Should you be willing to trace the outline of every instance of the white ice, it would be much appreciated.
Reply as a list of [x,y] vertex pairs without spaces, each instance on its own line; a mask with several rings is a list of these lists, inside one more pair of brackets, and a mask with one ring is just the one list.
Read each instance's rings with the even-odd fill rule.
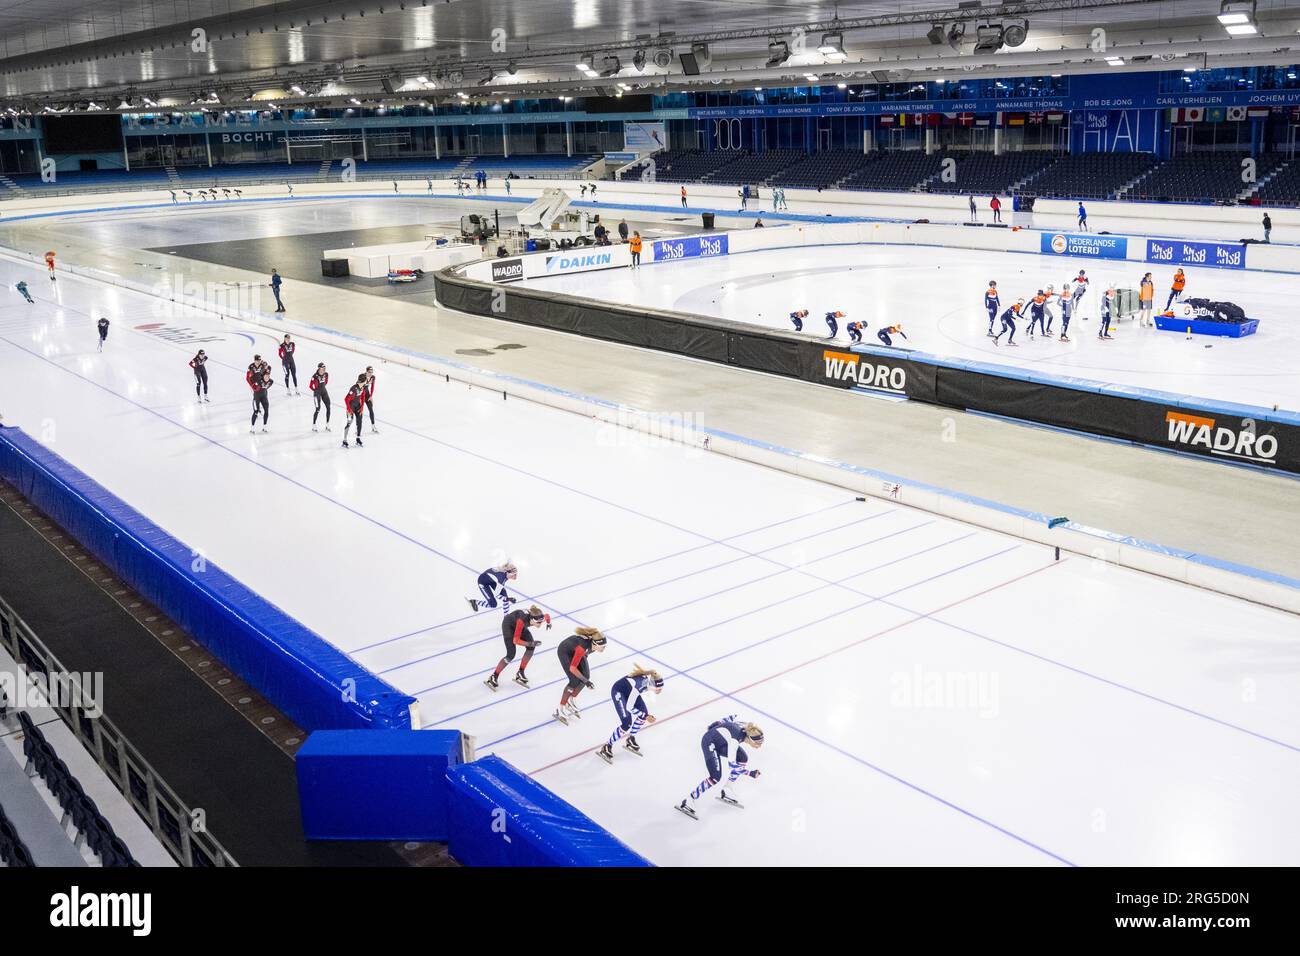
[[[270,435],[249,435],[250,400],[242,375],[253,350],[272,355],[278,336],[67,276],[53,289],[29,267],[0,260],[0,284],[25,275],[42,301],[0,300],[0,407],[7,425],[19,425],[176,536],[402,690],[417,696],[425,725],[459,728],[556,791],[658,864],[1300,864],[1300,733],[1294,616],[1074,556],[1055,562],[1049,549],[817,483],[396,367],[381,366],[375,404],[381,430],[360,449],[339,449],[344,386],[368,361],[333,344],[299,343],[300,398],[272,389]],[[509,555],[520,565],[519,594],[558,616],[522,690],[506,674],[496,695],[481,684],[502,652],[498,617],[467,609],[477,572]],[[671,809],[705,774],[699,743],[707,723],[731,712],[760,724],[768,742],[754,757],[763,777],[740,785],[743,811],[705,797],[699,822]],[[635,662],[660,669],[668,685],[652,706],[660,721],[642,734],[644,759],[619,751],[611,768],[592,754],[615,726],[608,687]],[[594,661],[595,690],[579,697],[585,716],[566,727],[550,721],[560,691],[555,646],[577,622],[607,629],[611,647]],[[188,361],[196,347],[136,328],[162,321],[210,338],[212,405],[196,405]],[[319,360],[332,369],[333,432],[312,434],[305,378]],[[96,353],[94,319],[106,313],[114,323],[104,354]],[[668,273],[644,269],[647,290]]]
[[[638,305],[720,317],[793,331],[788,313],[807,308],[803,333],[825,340],[824,313],[840,310],[848,317],[839,320],[838,344],[848,345],[847,322],[866,321],[865,344],[880,345],[876,332],[884,325],[901,324],[907,338],[894,337],[894,345],[946,358],[1012,365],[1064,376],[1265,407],[1300,410],[1300,327],[1294,310],[1300,279],[1291,275],[1188,267],[1185,296],[1234,301],[1261,324],[1256,334],[1237,340],[1139,328],[1136,319],[1112,324],[1113,341],[1098,340],[1099,296],[1106,284],[1137,289],[1144,271],[1153,272],[1157,312],[1166,304],[1174,268],[1137,263],[915,246],[863,245],[768,250],[716,258],[528,280],[542,289]],[[1027,336],[1024,321],[1018,323],[1015,349],[993,345],[982,301],[989,280],[997,281],[1003,308],[1052,284],[1059,290],[1083,268],[1091,281],[1081,315],[1070,326],[1070,341]]]

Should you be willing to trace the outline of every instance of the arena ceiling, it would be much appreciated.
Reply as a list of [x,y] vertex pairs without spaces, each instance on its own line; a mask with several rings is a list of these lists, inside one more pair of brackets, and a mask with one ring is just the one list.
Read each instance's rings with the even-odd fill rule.
[[[784,0],[229,0],[0,0],[0,102],[6,107],[76,109],[133,109],[148,100],[160,105],[217,104],[230,108],[257,101],[322,105],[487,96],[590,95],[596,90],[657,92],[763,83],[773,85],[848,78],[863,82],[979,75],[1091,72],[1113,68],[1145,70],[1197,65],[1291,64],[1300,58],[1300,2],[1245,0],[1254,35],[1230,35],[1218,18],[1225,0],[1039,0],[945,3],[938,0],[843,0],[836,2]],[[1002,27],[1003,46],[976,49],[982,24]]]

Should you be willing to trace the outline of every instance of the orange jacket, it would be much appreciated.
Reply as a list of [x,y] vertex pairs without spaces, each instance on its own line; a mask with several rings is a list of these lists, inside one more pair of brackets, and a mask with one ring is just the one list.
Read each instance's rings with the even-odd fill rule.
[[642,238],[638,236],[634,236],[630,241],[630,252],[638,254],[642,252],[643,244]]
[[1173,282],[1173,290],[1181,292],[1185,288],[1186,279],[1184,274],[1180,269],[1175,275]]

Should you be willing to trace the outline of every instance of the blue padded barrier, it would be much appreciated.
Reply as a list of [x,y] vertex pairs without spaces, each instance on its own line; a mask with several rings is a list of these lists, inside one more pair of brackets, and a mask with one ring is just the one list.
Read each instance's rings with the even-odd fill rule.
[[93,480],[18,429],[0,427],[0,475],[127,582],[303,728],[408,728],[413,699],[374,676],[295,620],[208,561],[199,574],[192,570],[195,553]]
[[492,756],[448,769],[449,850],[460,863],[472,866],[524,866],[643,867],[651,864],[565,801],[499,757]]
[[448,840],[447,771],[461,762],[462,740],[459,730],[356,730],[313,731],[295,756],[303,830],[308,840],[438,840]]

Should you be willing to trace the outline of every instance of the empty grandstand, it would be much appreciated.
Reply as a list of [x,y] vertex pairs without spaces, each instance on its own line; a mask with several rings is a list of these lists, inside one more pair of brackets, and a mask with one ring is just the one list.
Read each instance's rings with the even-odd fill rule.
[[1283,163],[1285,158],[1281,153],[1266,153],[1254,158],[1253,179],[1246,177],[1243,162],[1251,157],[1243,152],[1189,152],[1161,164],[1123,193],[1121,198],[1130,200],[1204,202],[1229,202],[1235,200],[1251,189],[1256,181],[1268,175]]
[[1017,190],[1022,195],[1050,198],[1112,199],[1122,190],[1153,169],[1158,161],[1154,154],[1139,152],[1121,153],[1090,153],[1064,156],[1032,177]]
[[954,176],[950,182],[941,176],[925,184],[926,191],[941,193],[1006,193],[1056,160],[1058,154],[1040,151],[1003,153],[999,156],[991,153],[947,154],[955,161]]
[[923,183],[939,173],[943,156],[938,153],[928,155],[919,151],[886,152],[880,160],[863,166],[843,180],[841,187],[848,189],[892,191],[904,191],[916,189]]

